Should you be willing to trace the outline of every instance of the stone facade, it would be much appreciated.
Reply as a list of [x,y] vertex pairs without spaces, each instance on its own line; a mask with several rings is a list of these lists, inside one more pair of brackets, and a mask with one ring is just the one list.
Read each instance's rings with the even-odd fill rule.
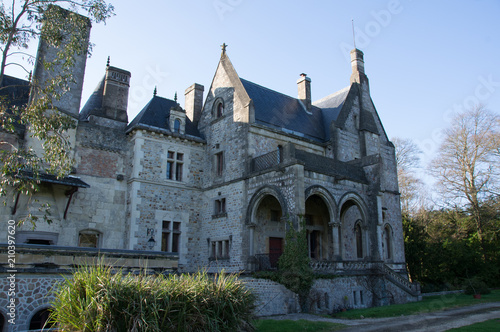
[[[19,220],[30,213],[41,216],[36,204],[51,203],[52,224],[38,223],[35,230],[26,225],[17,228],[18,272],[16,276],[18,321],[27,324],[36,313],[47,308],[50,299],[49,288],[84,256],[96,257],[99,253],[116,258],[113,262],[129,271],[145,267],[156,273],[192,272],[203,269],[213,273],[222,271],[242,273],[244,280],[258,295],[257,315],[284,314],[299,310],[296,296],[279,284],[249,277],[252,272],[275,268],[282,252],[288,220],[297,227],[299,219],[305,218],[312,267],[319,273],[337,278],[316,280],[309,300],[312,311],[331,312],[343,306],[363,307],[416,300],[419,296],[418,287],[409,283],[406,269],[394,147],[388,139],[369,93],[368,79],[364,72],[363,53],[357,49],[352,52],[353,73],[348,87],[316,102],[310,100],[311,80],[303,73],[298,82],[299,98],[289,97],[240,78],[224,50],[211,85],[203,101],[204,87],[195,83],[186,90],[185,110],[175,101],[155,96],[130,123],[126,114],[130,72],[107,65],[103,79],[80,112],[74,107],[67,114],[79,114],[77,129],[72,133],[76,163],[75,172],[70,177],[58,180],[48,177],[43,179],[38,203],[33,203],[21,195],[0,209],[4,220]],[[0,245],[2,275],[8,276],[7,257],[8,245]],[[2,133],[5,138],[16,142],[24,139],[21,134],[12,137]],[[18,331],[28,328],[20,324],[3,330]],[[0,242],[7,240],[7,230],[0,230]],[[10,286],[3,277],[0,284],[4,292]],[[6,318],[5,303],[1,301],[0,313]]]

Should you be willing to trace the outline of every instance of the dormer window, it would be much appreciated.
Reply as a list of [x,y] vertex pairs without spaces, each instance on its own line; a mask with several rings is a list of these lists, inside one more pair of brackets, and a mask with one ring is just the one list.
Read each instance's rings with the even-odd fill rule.
[[175,119],[174,124],[173,132],[174,131],[176,133],[180,133],[180,131],[181,123],[179,119]]

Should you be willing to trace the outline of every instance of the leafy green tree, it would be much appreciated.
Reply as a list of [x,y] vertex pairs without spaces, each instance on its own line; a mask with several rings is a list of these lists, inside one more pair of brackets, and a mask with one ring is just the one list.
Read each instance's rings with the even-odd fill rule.
[[312,269],[309,265],[310,261],[307,242],[307,236],[305,224],[305,218],[301,217],[298,225],[299,229],[295,229],[291,221],[288,221],[288,228],[286,232],[285,243],[283,254],[279,257],[279,282],[292,291],[299,295],[299,301],[303,311],[307,313],[307,299],[314,280],[314,274]]
[[[76,120],[56,110],[55,103],[68,91],[75,80],[73,70],[77,56],[90,54],[91,47],[87,35],[91,22],[104,22],[113,15],[114,7],[103,0],[13,0],[10,5],[0,4],[0,41],[1,49],[0,82],[0,122],[3,133],[20,134],[16,130],[20,126],[26,128],[26,134],[41,142],[43,152],[41,155],[29,146],[25,146],[12,139],[5,139],[6,135],[2,135],[0,142],[0,195],[4,196],[12,192],[31,195],[37,191],[36,179],[39,173],[46,172],[62,177],[70,173],[73,165],[73,160],[67,131],[75,127]],[[29,42],[43,36],[45,43],[58,49],[58,53],[50,62],[38,63],[37,66],[43,66],[52,75],[40,83],[30,78],[30,100],[28,104],[20,105],[12,102],[8,97],[8,89],[19,87],[6,84],[6,68],[13,66],[22,67],[27,73],[31,70],[25,66],[21,60],[15,60],[15,56],[22,55],[32,65],[36,58],[30,53]],[[21,175],[19,171],[28,171],[33,174],[31,180]],[[84,13],[88,19],[76,14],[80,11]]]

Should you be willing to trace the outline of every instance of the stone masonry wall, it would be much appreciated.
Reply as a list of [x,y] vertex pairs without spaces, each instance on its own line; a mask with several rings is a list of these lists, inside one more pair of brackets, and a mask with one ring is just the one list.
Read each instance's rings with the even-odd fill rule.
[[[63,281],[62,276],[29,274],[31,275],[17,274],[15,283],[16,289],[15,324],[10,324],[6,321],[5,323],[6,327],[5,331],[10,332],[24,331],[29,329],[29,323],[33,315],[39,311],[50,307],[50,303],[53,297],[50,293],[54,286],[59,282]],[[9,287],[9,281],[3,275],[0,279],[0,290],[3,294],[7,294]],[[0,309],[3,315],[8,319],[7,312],[7,300],[2,297],[0,300]]]

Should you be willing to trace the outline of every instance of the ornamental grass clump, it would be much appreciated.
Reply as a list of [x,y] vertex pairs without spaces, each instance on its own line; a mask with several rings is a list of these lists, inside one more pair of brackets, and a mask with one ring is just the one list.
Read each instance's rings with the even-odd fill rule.
[[51,319],[56,322],[61,331],[80,331],[85,332],[118,331],[253,331],[254,296],[235,275],[222,273],[212,277],[204,273],[176,276],[123,275],[120,270],[115,273],[108,267],[99,265],[82,267],[73,274],[73,278],[66,279],[57,289]]

